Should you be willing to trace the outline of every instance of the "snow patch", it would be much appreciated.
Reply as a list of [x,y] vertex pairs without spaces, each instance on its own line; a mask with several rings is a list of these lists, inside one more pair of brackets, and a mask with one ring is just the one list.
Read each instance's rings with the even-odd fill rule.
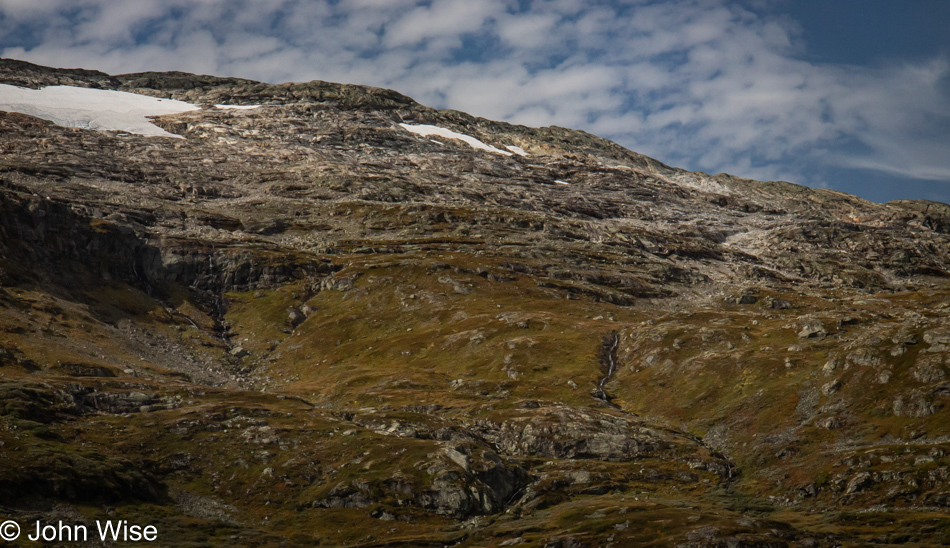
[[505,151],[486,144],[476,138],[444,128],[438,126],[428,125],[413,125],[401,123],[399,125],[408,131],[423,136],[429,136],[433,135],[462,141],[474,148],[508,156],[512,156],[512,152]]
[[528,152],[527,154],[521,147],[510,145],[506,146],[506,148],[510,151],[520,156],[528,156]]
[[566,181],[560,180],[556,180],[554,181],[556,184],[565,185],[569,185],[570,183]]
[[49,86],[36,90],[0,84],[0,110],[31,115],[50,121],[61,126],[100,130],[115,130],[147,136],[181,137],[166,131],[153,124],[147,117],[179,113],[198,110],[197,106],[180,101],[153,97],[125,92],[64,86]]

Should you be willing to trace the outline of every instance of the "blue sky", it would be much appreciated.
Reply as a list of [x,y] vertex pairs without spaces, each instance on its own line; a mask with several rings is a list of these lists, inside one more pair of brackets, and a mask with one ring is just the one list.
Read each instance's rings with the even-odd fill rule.
[[174,70],[246,77],[272,82],[318,79],[383,86],[399,90],[428,105],[534,126],[557,125],[584,129],[675,166],[711,173],[725,172],[765,180],[784,180],[845,191],[876,201],[921,197],[950,203],[950,32],[950,1],[944,0],[604,0],[0,0],[0,55],[53,66],[92,68],[114,73],[148,70]]

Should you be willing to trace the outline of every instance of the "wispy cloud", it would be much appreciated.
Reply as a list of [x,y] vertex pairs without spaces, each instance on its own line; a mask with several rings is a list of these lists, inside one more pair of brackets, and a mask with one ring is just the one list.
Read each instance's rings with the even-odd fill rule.
[[805,62],[800,30],[792,20],[742,8],[725,0],[627,1],[529,0],[139,0],[0,0],[0,38],[0,55],[56,66],[81,66],[115,73],[145,70],[184,70],[278,81],[320,79],[391,87],[433,106],[455,108],[483,116],[532,125],[558,125],[586,129],[672,164],[712,172],[727,171],[745,176],[788,179],[824,186],[820,166],[864,169],[950,183],[950,67],[945,59],[870,68]]

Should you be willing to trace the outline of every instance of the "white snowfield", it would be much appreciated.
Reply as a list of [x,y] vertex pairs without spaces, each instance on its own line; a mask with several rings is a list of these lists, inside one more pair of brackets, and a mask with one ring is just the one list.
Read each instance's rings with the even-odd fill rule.
[[512,152],[502,150],[487,144],[473,137],[444,128],[438,126],[428,125],[413,125],[402,123],[398,124],[408,131],[424,136],[432,136],[432,135],[459,140],[464,142],[474,148],[508,156],[512,156]]
[[156,126],[145,117],[185,112],[199,109],[195,105],[175,100],[163,99],[125,92],[64,86],[50,86],[36,90],[0,84],[0,110],[27,114],[51,121],[62,126],[101,130],[118,130],[148,136],[179,137]]
[[[27,114],[51,121],[61,126],[100,130],[115,130],[147,136],[182,137],[166,131],[152,123],[147,117],[199,110],[198,106],[181,101],[151,97],[134,93],[67,86],[49,86],[37,90],[0,84],[0,110]],[[250,109],[258,106],[243,106],[215,105],[219,108],[231,108]]]

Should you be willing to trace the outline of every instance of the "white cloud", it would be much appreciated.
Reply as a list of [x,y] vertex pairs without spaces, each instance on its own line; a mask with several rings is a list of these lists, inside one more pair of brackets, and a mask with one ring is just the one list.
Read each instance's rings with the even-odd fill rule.
[[499,37],[509,46],[516,48],[535,49],[555,43],[559,40],[556,27],[560,18],[557,14],[549,13],[534,14],[530,13],[525,15],[504,17],[500,19],[495,29]]
[[950,182],[950,99],[945,91],[950,68],[945,60],[874,68],[804,62],[801,30],[791,20],[754,13],[725,0],[626,1],[534,0],[528,3],[511,0],[141,0],[0,0],[0,36],[33,36],[18,44],[7,40],[0,54],[48,65],[94,68],[114,73],[148,70],[180,70],[279,81],[319,79],[377,85],[396,89],[432,106],[455,108],[483,116],[533,125],[559,125],[589,130],[668,163],[711,172],[727,170],[742,175],[821,182],[803,166],[841,166]]
[[478,31],[492,15],[504,9],[502,4],[495,0],[482,0],[475,2],[468,0],[440,0],[428,5],[420,5],[399,16],[387,27],[384,42],[387,47],[396,47],[415,44],[428,40],[436,39],[449,40],[454,44],[460,45],[460,38],[463,34]]

